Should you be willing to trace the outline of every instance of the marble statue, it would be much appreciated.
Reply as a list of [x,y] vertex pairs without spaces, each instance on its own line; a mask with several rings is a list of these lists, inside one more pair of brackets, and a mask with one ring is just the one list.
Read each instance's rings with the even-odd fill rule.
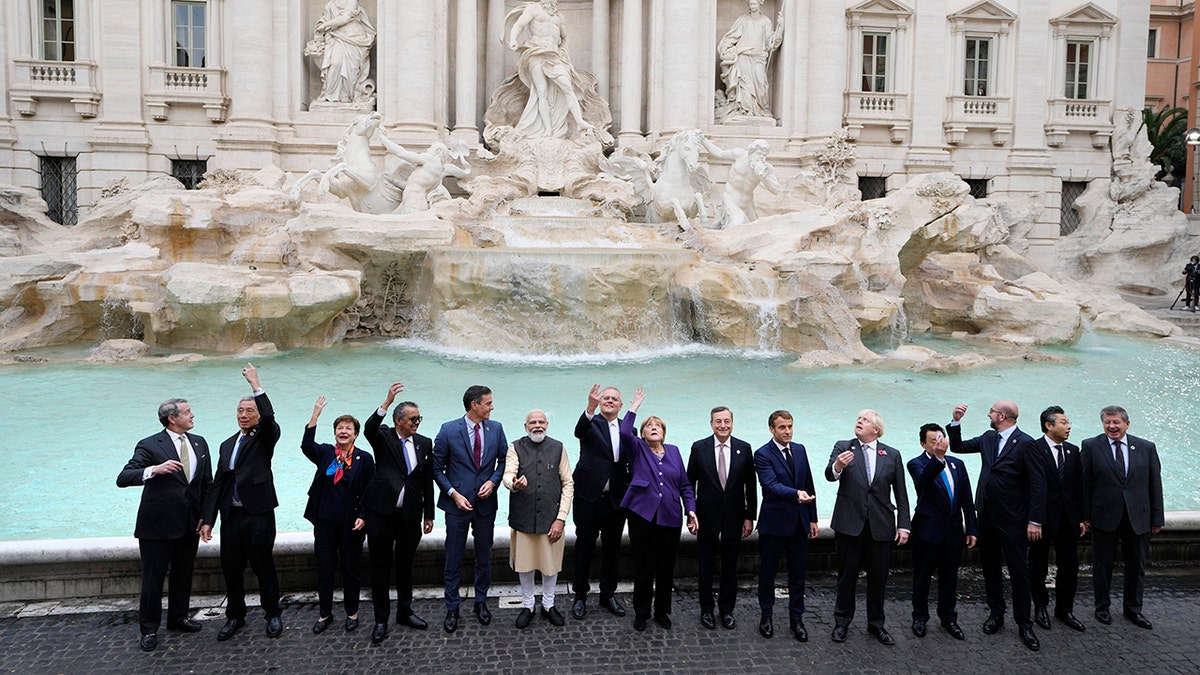
[[652,163],[632,155],[614,155],[608,161],[605,169],[624,177],[633,184],[635,192],[646,205],[646,222],[664,222],[674,220],[686,231],[690,229],[689,218],[709,219],[705,196],[710,188],[706,166],[700,162],[700,149],[704,139],[700,129],[678,131],[660,152],[658,158]]
[[387,151],[404,162],[388,177],[391,183],[403,186],[403,194],[399,210],[400,214],[416,213],[428,210],[431,204],[452,198],[442,182],[447,177],[464,178],[472,173],[466,159],[469,149],[461,142],[453,143],[453,149],[440,141],[432,144],[426,152],[420,153],[409,151],[392,141],[381,130],[380,139]]
[[735,116],[771,117],[768,72],[769,58],[782,42],[783,26],[783,12],[778,13],[777,26],[773,27],[769,17],[761,13],[762,0],[748,0],[749,11],[736,19],[720,41],[717,49],[722,80],[725,86],[724,103],[718,103],[717,117],[719,121]]
[[393,213],[403,200],[403,186],[393,182],[387,174],[377,166],[371,156],[370,142],[379,127],[381,117],[377,111],[357,117],[339,140],[337,150],[330,167],[324,172],[314,169],[298,180],[291,189],[289,195],[293,203],[299,203],[302,187],[315,178],[320,177],[320,189],[341,198],[349,200],[354,211],[373,214]]
[[375,83],[369,78],[370,70],[369,53],[377,34],[366,13],[357,0],[329,0],[314,28],[313,38],[306,47],[305,54],[319,58],[322,89],[317,101],[339,103],[373,103],[375,98]]
[[[510,125],[520,137],[576,139],[593,129],[604,144],[612,144],[607,129],[612,119],[607,104],[599,94],[594,76],[575,69],[568,54],[564,19],[559,12],[556,0],[529,0],[509,12],[505,20],[504,44],[517,53],[517,72],[505,80],[494,93],[485,116],[488,130]],[[495,132],[485,131],[485,138],[492,138]]]
[[757,219],[754,203],[754,192],[760,184],[773,194],[779,194],[781,187],[773,166],[766,160],[770,145],[765,140],[755,140],[745,149],[735,148],[722,150],[706,138],[701,137],[701,144],[714,157],[731,162],[722,195],[721,214],[717,227],[738,226]]

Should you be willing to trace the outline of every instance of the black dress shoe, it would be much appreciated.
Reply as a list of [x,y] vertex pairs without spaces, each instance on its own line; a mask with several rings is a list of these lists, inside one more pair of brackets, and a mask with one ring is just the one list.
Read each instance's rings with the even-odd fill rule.
[[1049,614],[1046,606],[1035,607],[1034,618],[1037,625],[1046,630],[1051,630],[1051,624]]
[[565,618],[557,608],[552,606],[548,610],[544,605],[540,607],[540,613],[543,617],[547,618],[552,625],[556,627],[561,627],[565,625]]
[[280,617],[276,616],[268,619],[266,627],[266,634],[268,638],[277,638],[281,636],[283,631],[283,626]]
[[581,597],[576,597],[572,605],[571,613],[574,619],[581,620],[585,617],[587,612],[585,599]]
[[731,630],[736,627],[736,620],[732,614],[721,614],[721,623],[723,628]]
[[773,619],[769,616],[764,616],[760,620],[759,631],[763,638],[772,638],[774,633],[773,628]]
[[802,620],[796,620],[790,622],[790,628],[793,635],[796,640],[802,642],[808,642],[808,636],[806,628]]
[[614,596],[606,599],[600,599],[600,606],[618,617],[624,617],[626,614],[626,609],[622,602]]
[[457,629],[460,615],[458,609],[453,610],[448,610],[443,623],[444,630],[448,633],[454,633]]
[[346,632],[353,632],[358,628],[359,624],[359,620],[356,618],[350,618],[348,617],[345,621],[344,628]]
[[1072,612],[1068,612],[1062,613],[1056,612],[1055,616],[1058,620],[1074,630],[1081,632],[1085,632],[1085,626],[1074,616]]
[[921,638],[925,637],[927,633],[927,622],[924,620],[914,620],[912,623],[912,632],[916,637]]
[[847,638],[847,627],[842,625],[835,625],[832,631],[831,637],[833,641],[839,643],[844,642]]
[[638,631],[644,631],[647,626],[647,618],[640,616],[635,616],[633,627]]
[[406,616],[398,618],[397,623],[404,625],[417,630],[424,630],[428,628],[428,624],[414,613],[411,613]]
[[314,624],[312,628],[312,634],[319,634],[325,631],[332,623],[332,616],[323,619],[319,618]]
[[982,629],[985,634],[994,634],[1000,631],[1004,624],[1004,620],[1002,616],[990,615],[983,625]]
[[702,626],[707,629],[712,630],[716,629],[716,622],[712,612],[705,612],[701,614],[700,622]]
[[1124,614],[1126,618],[1137,626],[1141,628],[1149,630],[1152,629],[1152,623],[1140,613],[1126,611]]
[[492,615],[485,602],[478,602],[474,604],[473,612],[480,624],[485,626],[490,625],[492,619]]
[[670,630],[672,626],[672,622],[668,614],[655,614],[654,617],[655,622],[659,624],[662,628]]
[[141,650],[146,652],[153,651],[157,648],[158,643],[156,634],[152,633],[148,634],[142,635],[139,644]]
[[190,633],[198,632],[202,630],[202,625],[197,621],[190,619],[186,619],[179,622],[167,622],[167,629]]
[[1022,641],[1026,647],[1033,651],[1038,651],[1040,648],[1040,644],[1031,626],[1027,626],[1020,629],[1020,636]]
[[954,638],[958,640],[965,640],[965,634],[958,624],[952,620],[951,622],[943,623],[943,628]]
[[868,632],[872,635],[882,644],[886,646],[895,646],[895,641],[885,628],[881,628],[877,629],[869,628]]
[[383,623],[376,623],[372,632],[371,640],[372,644],[379,644],[387,637],[388,629],[387,622]]
[[515,624],[518,629],[524,629],[528,627],[532,619],[533,614],[531,608],[523,607],[520,611],[516,619]]
[[1111,625],[1112,621],[1112,617],[1109,611],[1105,610],[1096,610],[1095,615],[1096,619],[1101,623],[1107,625]]
[[245,625],[244,619],[229,619],[218,633],[217,638],[218,641],[225,641],[230,639],[241,628]]

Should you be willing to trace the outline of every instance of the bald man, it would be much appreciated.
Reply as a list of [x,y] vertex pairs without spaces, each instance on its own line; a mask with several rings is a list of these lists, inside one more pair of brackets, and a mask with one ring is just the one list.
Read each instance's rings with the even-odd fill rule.
[[1040,645],[1032,627],[1031,594],[1027,557],[1029,543],[1041,540],[1046,504],[1046,484],[1035,440],[1017,427],[1018,408],[1014,402],[1001,400],[994,403],[988,413],[991,428],[980,436],[963,441],[960,422],[967,410],[967,404],[956,405],[948,430],[951,451],[960,454],[980,454],[982,466],[975,501],[979,518],[979,545],[989,616],[982,628],[984,633],[993,634],[1001,630],[1004,622],[1005,605],[1001,559],[1008,568],[1012,589],[1013,614],[1022,641],[1030,650],[1037,651]]

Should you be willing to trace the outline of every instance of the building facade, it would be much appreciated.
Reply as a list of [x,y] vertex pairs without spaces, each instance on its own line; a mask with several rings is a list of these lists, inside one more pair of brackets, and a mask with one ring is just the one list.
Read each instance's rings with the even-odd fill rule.
[[[1067,230],[1070,200],[1092,179],[1109,177],[1113,110],[1145,104],[1150,7],[1142,0],[764,0],[761,12],[783,26],[781,43],[768,62],[770,118],[749,124],[716,123],[714,98],[722,86],[716,46],[736,18],[750,10],[744,0],[558,0],[575,68],[592,72],[611,107],[616,145],[651,151],[678,129],[701,128],[722,147],[765,138],[781,177],[796,176],[829,136],[845,128],[858,147],[857,175],[865,198],[880,196],[920,173],[949,170],[967,180],[976,194],[1034,205],[1036,223],[1029,236],[1034,260]],[[313,104],[321,91],[320,67],[304,50],[327,5],[354,5],[350,0],[8,0],[0,5],[0,88],[8,97],[0,111],[0,182],[41,189],[56,219],[72,223],[112,183],[173,174],[188,186],[211,168],[256,170],[271,163],[290,173],[325,167],[342,133],[360,111]],[[489,96],[515,68],[515,57],[502,40],[506,14],[522,3],[515,0],[360,0],[377,36],[369,54],[374,106],[394,141],[419,147],[448,135],[479,146]]]

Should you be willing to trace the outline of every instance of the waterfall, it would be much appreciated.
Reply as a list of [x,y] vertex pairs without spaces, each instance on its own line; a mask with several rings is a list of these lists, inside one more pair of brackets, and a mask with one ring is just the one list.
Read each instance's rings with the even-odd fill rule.
[[896,310],[891,317],[889,336],[889,346],[893,351],[908,341],[908,320],[902,302],[896,306]]

